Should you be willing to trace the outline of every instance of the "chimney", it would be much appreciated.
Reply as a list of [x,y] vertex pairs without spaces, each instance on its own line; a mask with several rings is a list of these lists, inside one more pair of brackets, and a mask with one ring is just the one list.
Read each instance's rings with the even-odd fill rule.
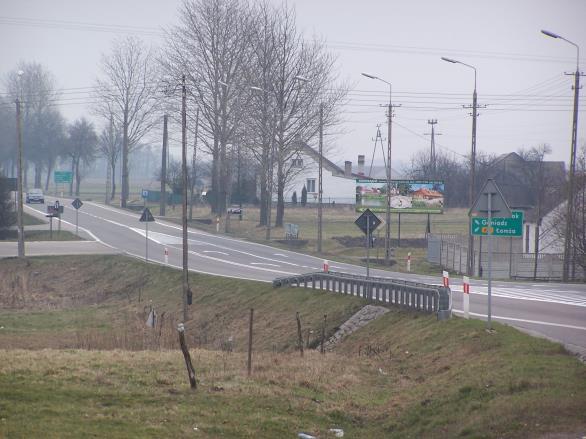
[[358,168],[357,173],[360,175],[364,176],[365,158],[365,156],[363,155],[358,155]]
[[349,178],[352,174],[352,162],[350,161],[345,161],[344,175]]

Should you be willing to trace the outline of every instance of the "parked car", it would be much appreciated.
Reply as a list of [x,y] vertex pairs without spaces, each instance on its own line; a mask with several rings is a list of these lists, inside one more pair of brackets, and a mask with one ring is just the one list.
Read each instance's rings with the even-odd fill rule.
[[42,190],[38,188],[33,188],[35,189],[30,189],[26,194],[26,202],[27,204],[34,203],[39,203],[44,204],[44,197],[43,192]]

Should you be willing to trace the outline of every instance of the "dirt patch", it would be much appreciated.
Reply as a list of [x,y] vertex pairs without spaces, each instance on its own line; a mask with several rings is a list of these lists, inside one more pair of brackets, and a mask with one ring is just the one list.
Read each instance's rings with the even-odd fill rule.
[[295,248],[297,249],[305,247],[308,243],[308,240],[297,239],[285,240],[287,239],[283,239],[281,240],[276,240],[276,242],[281,243],[279,244],[285,245],[291,248]]

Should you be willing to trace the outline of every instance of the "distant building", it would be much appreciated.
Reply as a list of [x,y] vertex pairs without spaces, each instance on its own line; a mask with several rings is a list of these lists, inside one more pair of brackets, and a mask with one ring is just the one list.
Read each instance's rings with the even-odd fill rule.
[[[358,155],[358,167],[354,170],[352,161],[345,161],[343,169],[323,155],[322,157],[323,175],[322,186],[322,203],[349,204],[354,205],[356,200],[355,179],[386,178],[386,172],[382,177],[378,174],[374,175],[374,167],[365,172],[365,155]],[[303,143],[300,148],[297,156],[291,162],[291,166],[299,168],[287,186],[285,193],[285,201],[290,202],[293,192],[296,192],[299,201],[304,185],[308,191],[307,204],[317,203],[318,195],[319,153],[307,144]],[[396,171],[392,170],[393,179],[403,178]],[[380,168],[384,171],[384,167],[375,167]]]

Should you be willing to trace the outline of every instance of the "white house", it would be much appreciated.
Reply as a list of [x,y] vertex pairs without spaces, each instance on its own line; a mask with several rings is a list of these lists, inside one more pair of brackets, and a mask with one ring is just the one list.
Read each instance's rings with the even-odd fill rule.
[[[385,178],[383,167],[373,167],[371,176],[365,173],[365,155],[358,155],[358,168],[353,172],[351,161],[345,161],[343,169],[324,156],[322,158],[322,199],[323,203],[347,204],[354,205],[356,200],[356,187],[355,180],[362,178]],[[300,202],[302,190],[305,185],[308,194],[307,199],[308,204],[317,203],[318,193],[319,153],[304,142],[299,152],[292,162],[292,165],[300,170],[294,175],[286,188],[285,195],[285,200],[290,203],[292,195],[296,191],[298,203]],[[392,170],[393,178],[400,178],[396,171]],[[375,170],[380,172],[375,175]]]

